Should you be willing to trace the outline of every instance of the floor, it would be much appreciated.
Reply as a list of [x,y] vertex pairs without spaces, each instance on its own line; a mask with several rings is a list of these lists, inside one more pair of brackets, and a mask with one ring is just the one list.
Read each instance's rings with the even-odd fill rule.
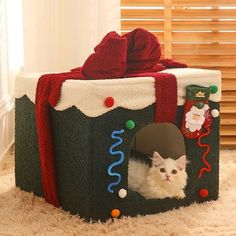
[[125,235],[146,236],[150,235],[157,236],[185,236],[197,235],[216,236],[220,235],[225,236],[236,236],[236,150],[234,151],[221,151],[220,179],[220,196],[219,200],[200,204],[194,204],[188,207],[175,210],[160,214],[131,218],[128,217],[118,220],[101,223],[90,224],[85,222],[77,216],[73,216],[48,204],[42,199],[36,197],[32,194],[21,191],[14,187],[14,167],[13,156],[9,156],[0,173],[0,235],[70,235],[89,236],[110,235],[108,236],[118,235],[127,236]]

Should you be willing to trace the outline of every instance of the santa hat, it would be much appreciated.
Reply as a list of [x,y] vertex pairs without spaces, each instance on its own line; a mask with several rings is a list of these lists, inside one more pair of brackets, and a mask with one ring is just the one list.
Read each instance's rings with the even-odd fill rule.
[[209,109],[209,106],[206,104],[202,102],[198,102],[194,104],[194,108],[195,107],[200,110],[201,109],[203,109],[205,111]]

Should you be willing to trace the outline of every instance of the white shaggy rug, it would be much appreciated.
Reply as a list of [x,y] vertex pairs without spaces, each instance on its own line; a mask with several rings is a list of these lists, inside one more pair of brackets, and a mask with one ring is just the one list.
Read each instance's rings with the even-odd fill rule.
[[192,236],[190,235],[198,236],[202,235],[207,236],[214,236],[218,235],[227,236],[236,236],[236,151],[221,151],[220,179],[220,196],[219,200],[200,204],[194,204],[188,207],[170,211],[165,213],[140,217],[131,218],[127,217],[119,220],[91,224],[85,222],[78,217],[71,215],[44,202],[44,200],[33,196],[34,195],[21,191],[14,187],[14,179],[13,162],[9,159],[4,168],[0,173],[0,235],[77,235],[81,236],[85,235],[92,236],[107,235],[111,236],[116,235],[128,236],[132,235],[149,236],[147,235],[160,236]]

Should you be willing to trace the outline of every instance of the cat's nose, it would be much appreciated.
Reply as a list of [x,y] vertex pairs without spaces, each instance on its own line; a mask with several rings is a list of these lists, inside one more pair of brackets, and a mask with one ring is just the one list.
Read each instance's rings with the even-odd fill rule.
[[166,177],[168,180],[171,176],[170,175],[166,175]]

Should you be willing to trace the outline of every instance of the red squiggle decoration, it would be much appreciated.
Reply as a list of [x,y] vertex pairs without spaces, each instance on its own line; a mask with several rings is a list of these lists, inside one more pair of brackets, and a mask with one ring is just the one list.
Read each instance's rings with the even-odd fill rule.
[[210,128],[211,127],[207,125],[203,127],[207,128],[206,129],[206,132],[201,134],[198,138],[198,141],[197,142],[199,147],[206,147],[206,149],[203,155],[202,159],[203,163],[207,166],[202,168],[201,169],[198,176],[199,180],[201,178],[203,173],[206,172],[210,172],[211,170],[211,165],[207,162],[206,157],[210,150],[210,145],[205,143],[201,143],[201,139],[204,137],[209,135],[211,130]]

